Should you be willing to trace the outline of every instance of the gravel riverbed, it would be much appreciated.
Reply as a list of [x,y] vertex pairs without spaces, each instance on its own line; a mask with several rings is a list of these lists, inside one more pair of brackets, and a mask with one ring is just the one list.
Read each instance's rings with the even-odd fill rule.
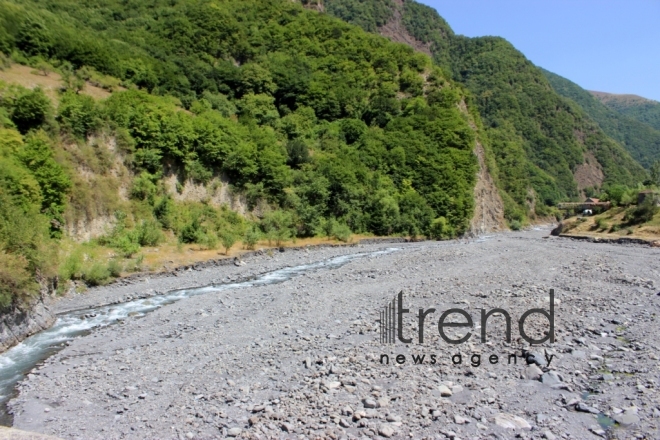
[[[364,438],[494,439],[523,438],[569,439],[628,438],[660,439],[660,349],[658,315],[660,308],[660,248],[583,242],[548,236],[550,227],[525,232],[497,234],[482,240],[364,245],[278,252],[245,258],[243,266],[227,265],[99,288],[52,305],[58,312],[121,302],[170,290],[240,280],[283,267],[296,266],[343,255],[397,248],[394,252],[362,257],[337,268],[312,271],[278,284],[207,293],[161,307],[143,317],[132,317],[75,339],[33,371],[19,385],[19,395],[9,403],[15,427],[71,439]],[[532,346],[520,335],[518,321],[527,309],[538,308],[549,311],[549,290],[554,289],[554,341]],[[402,291],[404,309],[401,333],[412,342],[381,343],[380,312]],[[474,325],[444,329],[450,339],[472,333],[463,344],[449,344],[440,337],[438,322],[444,310],[463,309]],[[549,331],[548,319],[537,312],[525,320],[526,336],[541,340]],[[481,310],[502,309],[511,317],[511,342],[507,342],[504,314],[496,313],[487,320],[487,343],[481,341]],[[436,309],[424,318],[424,341],[419,341],[419,309]],[[446,321],[466,322],[466,317],[453,313]]]

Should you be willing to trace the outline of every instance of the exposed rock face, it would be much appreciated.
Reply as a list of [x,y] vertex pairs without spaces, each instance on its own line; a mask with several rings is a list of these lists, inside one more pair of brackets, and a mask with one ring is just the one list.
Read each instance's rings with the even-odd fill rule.
[[395,0],[396,7],[393,11],[393,15],[391,20],[379,29],[380,34],[388,38],[392,41],[405,44],[431,57],[433,57],[430,47],[431,47],[431,42],[425,43],[418,40],[409,33],[404,24],[402,18],[403,0]]
[[582,192],[585,188],[592,187],[599,187],[603,184],[604,178],[602,167],[592,152],[585,152],[585,161],[576,168],[574,172],[574,177],[578,185],[578,190]]
[[43,296],[23,306],[16,307],[12,310],[2,313],[0,323],[0,352],[3,352],[17,344],[28,337],[53,325],[56,318],[55,316],[44,303]]
[[475,146],[474,152],[478,159],[479,163],[479,168],[476,185],[474,189],[475,207],[470,229],[473,234],[479,234],[487,232],[506,230],[507,228],[504,216],[504,205],[496,185],[488,170],[485,160],[485,153],[482,145],[478,141]]

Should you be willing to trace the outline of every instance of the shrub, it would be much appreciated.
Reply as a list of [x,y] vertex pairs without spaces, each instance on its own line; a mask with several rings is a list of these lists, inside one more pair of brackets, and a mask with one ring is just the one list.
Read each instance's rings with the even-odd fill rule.
[[191,222],[186,224],[181,230],[179,234],[179,240],[183,243],[200,243],[205,239],[205,235],[200,223],[199,218],[194,218]]
[[228,252],[235,243],[236,243],[237,239],[234,234],[228,231],[226,231],[221,234],[220,238],[222,245],[225,249],[225,255],[228,255]]
[[16,99],[13,106],[11,117],[17,128],[24,134],[29,130],[38,128],[46,122],[51,112],[51,104],[48,98],[40,88],[36,88],[32,91],[24,94]]
[[343,242],[347,242],[350,240],[352,232],[350,228],[345,224],[336,222],[333,226],[331,233],[332,237],[338,240]]
[[218,236],[214,232],[210,231],[211,232],[203,233],[202,236],[198,239],[197,243],[201,243],[204,248],[209,249],[216,249],[218,245]]
[[274,240],[277,246],[280,246],[282,242],[291,238],[293,234],[293,219],[291,214],[286,211],[279,210],[266,213],[262,219],[261,226],[269,241],[269,245]]
[[155,183],[156,177],[147,172],[143,172],[134,179],[130,192],[131,198],[139,200],[150,200],[156,195],[157,188]]
[[651,221],[656,214],[660,211],[660,207],[656,206],[652,197],[648,197],[643,203],[639,205],[635,208],[627,215],[631,224],[638,224],[645,223]]
[[603,231],[609,229],[609,225],[603,217],[596,219],[596,228],[601,231]]
[[164,236],[161,230],[159,225],[156,221],[150,220],[142,220],[136,228],[137,240],[140,246],[156,246],[164,240]]
[[253,226],[247,230],[244,236],[243,241],[244,244],[247,249],[253,250],[258,242],[260,238],[260,234],[257,228]]
[[108,267],[97,261],[87,268],[83,273],[83,279],[88,285],[92,286],[96,286],[103,285],[108,283],[111,277],[110,271]]
[[12,304],[15,300],[19,300],[37,292],[38,286],[28,269],[28,262],[26,258],[20,255],[10,254],[0,250],[0,307],[5,308]]
[[60,267],[59,272],[59,276],[62,282],[63,281],[78,279],[82,278],[82,274],[83,260],[81,252],[74,252],[67,257]]
[[60,123],[62,129],[71,133],[76,137],[83,138],[90,134],[95,124],[96,116],[96,112],[94,100],[90,96],[67,92],[62,96],[58,110],[59,113],[57,118]]
[[522,225],[520,221],[516,220],[512,220],[509,225],[511,230],[516,231],[522,229]]
[[453,238],[455,234],[455,230],[453,228],[449,223],[445,217],[440,217],[432,221],[430,229],[430,238],[438,240],[447,239]]
[[110,245],[119,252],[121,256],[125,258],[129,258],[139,251],[140,247],[139,243],[136,241],[134,235],[127,231],[119,236],[114,237]]
[[120,261],[116,259],[111,259],[108,264],[108,270],[111,276],[117,278],[115,277],[120,277],[122,270],[123,272],[123,267]]

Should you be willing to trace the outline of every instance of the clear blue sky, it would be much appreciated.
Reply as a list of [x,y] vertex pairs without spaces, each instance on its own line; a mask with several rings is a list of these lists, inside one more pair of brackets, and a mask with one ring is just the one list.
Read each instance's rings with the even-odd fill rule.
[[615,93],[629,93],[660,101],[660,0],[417,0],[436,9],[456,33],[472,37],[491,35],[504,37],[535,64],[571,80],[586,89]]

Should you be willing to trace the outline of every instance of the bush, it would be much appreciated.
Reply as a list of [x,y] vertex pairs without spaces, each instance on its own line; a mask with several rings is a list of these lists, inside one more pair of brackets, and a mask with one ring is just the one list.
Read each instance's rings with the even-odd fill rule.
[[512,220],[509,225],[511,230],[516,231],[522,229],[522,224],[521,222],[517,220]]
[[200,223],[199,218],[194,218],[191,222],[185,225],[181,230],[179,234],[179,240],[183,243],[201,243],[205,238],[205,234],[202,228]]
[[237,240],[234,234],[230,232],[226,231],[222,233],[220,238],[221,240],[222,245],[225,249],[225,255],[228,255],[228,252],[235,243]]
[[106,284],[110,281],[111,275],[110,271],[107,266],[103,265],[102,263],[96,262],[86,269],[83,273],[83,280],[90,286],[97,286]]
[[352,232],[350,228],[345,224],[337,222],[333,224],[331,232],[331,236],[336,239],[343,242],[347,242],[350,240]]
[[286,211],[278,210],[276,211],[271,211],[265,214],[261,222],[261,226],[269,241],[269,246],[273,240],[275,241],[277,246],[280,246],[282,242],[290,239],[293,235],[293,229],[294,227],[292,215]]
[[649,197],[641,204],[625,215],[630,224],[638,224],[645,223],[651,221],[656,214],[660,211],[660,207],[656,206],[652,197]]
[[110,274],[110,276],[115,277],[115,278],[120,277],[122,270],[123,272],[123,267],[120,261],[116,259],[111,259],[108,264],[108,270]]
[[38,286],[28,269],[28,262],[26,258],[20,255],[9,254],[0,250],[0,308],[5,308],[11,305],[14,301],[22,299],[38,292]]
[[211,231],[212,232],[203,233],[203,235],[198,239],[197,243],[201,244],[204,248],[209,249],[216,249],[218,245],[218,237],[215,233]]
[[449,239],[453,238],[455,234],[455,231],[449,223],[445,217],[439,217],[432,221],[430,229],[430,238],[438,240]]
[[140,246],[156,246],[164,240],[164,236],[160,228],[160,226],[156,221],[150,220],[142,220],[136,228],[137,240]]
[[29,130],[38,128],[46,122],[51,112],[51,104],[49,99],[40,88],[36,88],[32,91],[24,94],[16,99],[13,106],[11,117],[17,128],[23,133],[27,133]]
[[60,123],[62,129],[71,133],[75,136],[80,138],[84,138],[91,132],[94,127],[96,119],[96,112],[94,100],[90,96],[67,92],[62,96],[58,110],[59,113],[57,118]]
[[599,231],[603,231],[609,229],[609,225],[603,217],[596,219],[596,227]]
[[65,260],[60,267],[59,272],[59,276],[62,282],[63,281],[78,279],[82,278],[82,274],[83,260],[82,256],[80,252],[75,252],[70,255]]
[[121,256],[125,258],[129,258],[139,251],[140,247],[133,234],[128,231],[124,232],[124,233],[113,238],[110,245],[119,252]]
[[147,172],[142,172],[138,176],[134,178],[130,192],[131,198],[139,200],[150,200],[156,195],[157,188],[155,183],[156,177]]
[[252,250],[254,249],[259,240],[261,235],[256,227],[250,227],[244,235],[243,242],[246,248]]

